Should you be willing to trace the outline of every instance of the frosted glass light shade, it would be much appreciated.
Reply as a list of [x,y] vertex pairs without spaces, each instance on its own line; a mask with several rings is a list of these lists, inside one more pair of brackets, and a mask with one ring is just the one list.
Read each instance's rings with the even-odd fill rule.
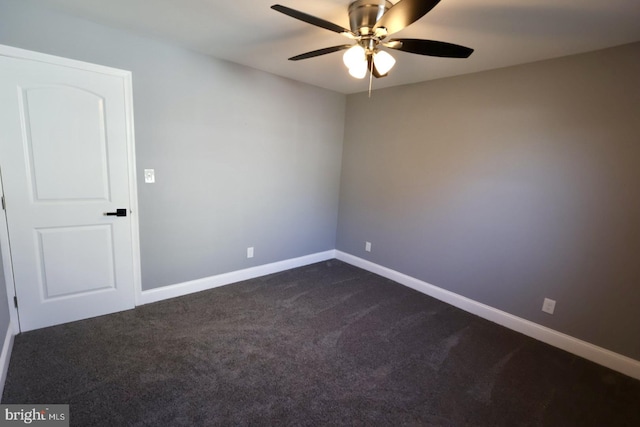
[[343,61],[346,66],[350,69],[353,67],[359,67],[361,62],[364,61],[366,64],[366,59],[365,52],[364,48],[356,44],[350,48],[344,53],[343,57]]
[[376,68],[379,74],[382,75],[386,74],[392,69],[396,62],[396,60],[388,53],[384,51],[379,51],[374,54],[373,60]]
[[349,70],[349,74],[354,77],[360,79],[364,78],[366,76],[367,68],[367,63],[365,51],[360,45],[354,45],[345,52],[343,56],[343,61]]
[[366,75],[367,71],[367,61],[363,60],[356,65],[349,68],[349,74],[355,78],[359,79],[363,79]]

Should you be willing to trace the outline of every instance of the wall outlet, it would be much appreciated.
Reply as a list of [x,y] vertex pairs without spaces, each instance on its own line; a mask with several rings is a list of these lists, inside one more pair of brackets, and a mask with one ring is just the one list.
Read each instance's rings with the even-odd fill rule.
[[548,298],[545,298],[543,303],[542,310],[542,311],[547,313],[549,314],[553,314],[555,309],[556,301]]
[[144,175],[145,183],[155,183],[155,173],[154,169],[144,169]]
[[254,247],[248,247],[247,250],[247,258],[253,258],[254,256]]
[[371,246],[372,248],[371,242],[365,242],[365,251],[367,252],[371,252]]

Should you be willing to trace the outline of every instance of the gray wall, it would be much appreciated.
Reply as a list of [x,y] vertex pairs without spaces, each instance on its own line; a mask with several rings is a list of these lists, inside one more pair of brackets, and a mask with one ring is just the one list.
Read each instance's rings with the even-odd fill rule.
[[[640,360],[640,191],[640,43],[582,55],[385,90],[348,97],[344,147],[337,248],[510,313]],[[553,317],[540,311],[544,296],[558,301]],[[363,251],[366,239],[374,244],[371,254]]]
[[[340,171],[346,96],[188,51],[42,8],[35,1],[0,0],[0,43],[133,71],[143,289],[149,289],[332,249],[335,245]],[[143,168],[155,168],[157,184],[143,184]],[[246,249],[255,246],[255,258],[246,259]]]

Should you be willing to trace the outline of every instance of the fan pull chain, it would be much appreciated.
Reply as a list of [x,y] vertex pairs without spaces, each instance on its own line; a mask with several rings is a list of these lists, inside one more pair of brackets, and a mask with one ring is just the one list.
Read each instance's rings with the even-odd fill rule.
[[370,77],[369,80],[369,84],[368,97],[371,98],[372,86],[373,73],[373,69],[374,65],[373,60],[370,61],[371,65],[370,68],[370,74],[369,72]]

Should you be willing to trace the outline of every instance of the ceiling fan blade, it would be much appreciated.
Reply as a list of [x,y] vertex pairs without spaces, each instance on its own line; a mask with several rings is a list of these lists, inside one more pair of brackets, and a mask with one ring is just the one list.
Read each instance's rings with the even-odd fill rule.
[[356,37],[350,30],[317,17],[277,4],[271,6],[272,9],[294,18],[313,25],[322,28],[354,38]]
[[406,52],[423,55],[450,58],[467,58],[473,53],[474,49],[454,44],[439,41],[416,39],[393,39],[386,43],[383,44],[385,47]]
[[343,50],[350,48],[353,45],[341,45],[337,46],[329,47],[312,51],[305,53],[289,58],[289,60],[294,61],[311,58]]
[[387,31],[388,35],[399,31],[421,18],[438,4],[440,0],[400,0],[385,13],[376,23],[373,30],[384,27]]

